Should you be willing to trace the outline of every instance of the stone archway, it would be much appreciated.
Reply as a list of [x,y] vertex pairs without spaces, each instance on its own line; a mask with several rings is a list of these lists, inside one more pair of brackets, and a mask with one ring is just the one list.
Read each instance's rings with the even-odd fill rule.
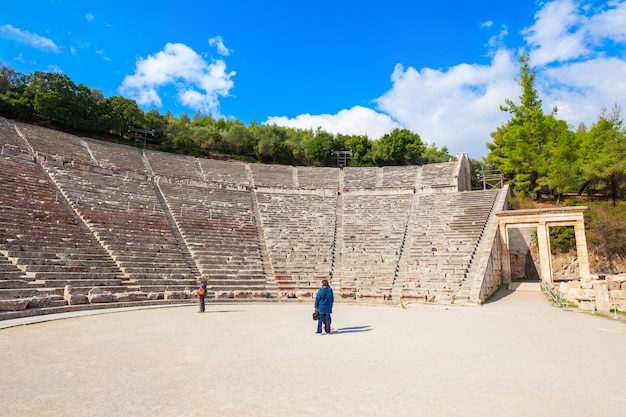
[[555,226],[574,226],[579,271],[582,281],[590,281],[589,264],[585,234],[583,212],[588,207],[580,206],[570,207],[547,209],[506,210],[496,213],[499,221],[499,229],[503,252],[502,266],[505,282],[511,282],[511,263],[509,255],[509,228],[536,227],[540,261],[540,276],[542,280],[552,285],[553,281],[551,253],[549,235],[549,228]]

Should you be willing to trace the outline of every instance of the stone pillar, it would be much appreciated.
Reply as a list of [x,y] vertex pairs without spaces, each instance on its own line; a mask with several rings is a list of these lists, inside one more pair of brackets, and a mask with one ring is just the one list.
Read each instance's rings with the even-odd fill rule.
[[584,224],[584,220],[578,220],[575,225],[575,236],[577,251],[578,263],[580,276],[582,281],[590,281],[590,269],[588,257]]
[[502,265],[503,283],[511,283],[511,267],[509,247],[508,228],[505,222],[499,222],[499,232],[502,249],[501,260],[502,258]]
[[552,276],[549,234],[549,227],[545,221],[540,221],[537,227],[537,236],[540,260],[540,275],[541,279],[551,285],[553,284]]

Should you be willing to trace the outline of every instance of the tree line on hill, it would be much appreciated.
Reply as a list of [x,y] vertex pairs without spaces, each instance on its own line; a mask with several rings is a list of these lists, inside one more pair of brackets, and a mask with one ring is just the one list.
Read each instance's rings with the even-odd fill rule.
[[423,142],[418,134],[405,129],[396,129],[377,140],[372,140],[366,135],[331,134],[321,129],[299,129],[273,125],[260,125],[254,121],[247,126],[241,121],[222,118],[218,119],[198,112],[190,117],[186,112],[177,118],[170,112],[163,114],[154,109],[144,112],[134,100],[119,96],[105,97],[100,90],[90,88],[82,84],[76,84],[65,74],[37,71],[30,74],[22,74],[5,65],[0,65],[0,114],[11,119],[40,124],[88,136],[111,135],[128,139],[132,134],[131,129],[153,132],[145,139],[155,142],[160,150],[199,156],[222,154],[240,160],[311,166],[333,166],[335,160],[332,150],[352,151],[349,166],[415,165],[448,161],[451,157],[445,147],[441,149]]
[[[186,112],[177,118],[169,111],[162,115],[155,109],[144,112],[135,101],[120,96],[104,97],[102,92],[74,82],[65,74],[37,71],[30,74],[22,74],[5,65],[0,65],[0,114],[12,119],[41,124],[88,136],[112,135],[129,140],[129,127],[154,132],[146,139],[154,141],[159,150],[198,156],[221,154],[235,159],[295,165],[332,166],[336,163],[332,150],[352,151],[349,166],[417,165],[449,161],[452,157],[445,146],[441,148],[424,143],[418,134],[406,129],[396,129],[375,141],[364,135],[332,134],[321,129],[300,129],[252,122],[247,126],[241,121],[222,118],[217,119],[199,112],[190,117]],[[539,198],[546,194],[560,196],[565,194],[602,193],[610,196],[613,201],[624,196],[626,181],[626,131],[620,107],[616,104],[609,110],[604,109],[590,128],[581,123],[575,130],[564,121],[557,118],[557,108],[544,115],[541,101],[534,86],[537,71],[530,66],[528,53],[520,57],[520,78],[518,82],[522,91],[519,104],[507,99],[500,109],[511,114],[511,118],[491,133],[492,142],[487,145],[489,153],[482,161],[472,160],[472,188],[482,188],[481,171],[485,169],[503,173],[507,181],[516,191]]]

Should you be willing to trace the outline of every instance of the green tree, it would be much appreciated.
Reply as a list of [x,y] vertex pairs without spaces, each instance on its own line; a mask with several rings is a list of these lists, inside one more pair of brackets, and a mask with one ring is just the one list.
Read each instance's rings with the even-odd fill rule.
[[278,126],[274,125],[262,125],[257,129],[258,137],[258,145],[257,154],[260,160],[271,161],[275,163],[279,160],[287,158],[288,150],[286,142],[286,131]]
[[314,165],[318,166],[329,165],[332,157],[331,152],[333,148],[334,138],[332,134],[318,128],[314,135],[308,137],[308,138],[304,144],[304,155],[308,165]]
[[360,166],[372,164],[372,157],[371,152],[372,148],[372,144],[367,135],[353,135],[344,137],[341,135],[337,136],[342,139],[345,145],[344,149],[337,149],[340,150],[348,150],[352,151],[352,159],[349,164],[351,166]]
[[381,165],[401,165],[420,164],[421,160],[426,148],[419,135],[406,129],[400,129],[396,128],[390,133],[385,135],[373,144],[373,158],[375,163]]
[[620,107],[616,104],[608,114],[605,109],[585,135],[582,147],[582,174],[586,185],[594,185],[608,192],[615,206],[617,198],[623,194],[626,177],[626,133]]
[[526,52],[520,58],[520,79],[518,83],[522,89],[519,106],[508,98],[500,109],[511,114],[512,118],[490,134],[494,142],[487,145],[490,150],[487,159],[508,178],[509,182],[518,190],[526,194],[536,193],[537,198],[541,198],[542,188],[548,185],[548,144],[553,138],[551,128],[556,111],[556,107],[550,116],[545,116],[542,110],[542,103],[534,86],[537,71],[529,66],[529,56]]
[[128,131],[129,127],[139,127],[143,126],[143,122],[144,112],[138,106],[135,101],[119,96],[115,96],[105,99],[110,110],[110,123],[109,127],[111,131],[117,133],[121,138]]
[[148,130],[154,131],[153,141],[159,143],[167,142],[166,137],[166,131],[168,122],[166,116],[162,116],[157,109],[152,109],[145,113],[144,118],[144,127]]
[[254,143],[253,136],[242,122],[236,121],[230,128],[226,134],[222,142],[222,147],[223,151],[229,154],[244,156],[250,156],[254,154]]
[[12,68],[8,66],[3,65],[0,61],[0,94],[6,94],[9,90],[15,86],[18,80],[19,74]]
[[579,156],[581,141],[581,135],[571,131],[565,122],[551,117],[546,117],[553,140],[548,145],[548,153],[549,157],[548,164],[547,183],[549,187],[557,197],[557,204],[559,204],[561,196],[567,192],[575,192],[579,186],[581,181],[581,173],[579,161]]

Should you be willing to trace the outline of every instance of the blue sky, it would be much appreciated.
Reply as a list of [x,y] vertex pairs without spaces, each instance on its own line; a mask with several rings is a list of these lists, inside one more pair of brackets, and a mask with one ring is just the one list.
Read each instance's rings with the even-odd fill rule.
[[516,83],[519,67],[517,60],[521,52],[528,51],[538,74],[536,85],[547,113],[556,105],[560,117],[575,127],[582,122],[590,126],[604,107],[626,106],[626,0],[604,1],[553,0],[544,2],[462,1],[432,2],[401,1],[373,2],[346,2],[240,1],[132,1],[24,0],[4,3],[0,15],[0,61],[23,73],[52,70],[67,74],[74,82],[101,89],[105,96],[120,95],[136,100],[145,111],[156,107],[162,114],[169,110],[176,114],[200,112],[230,118],[304,128],[320,127],[332,133],[367,134],[373,140],[397,127],[410,129],[438,147],[447,146],[451,153],[466,152],[477,160],[489,153],[484,145],[491,140],[489,134],[510,117],[498,109],[507,97],[517,101],[521,91]]

